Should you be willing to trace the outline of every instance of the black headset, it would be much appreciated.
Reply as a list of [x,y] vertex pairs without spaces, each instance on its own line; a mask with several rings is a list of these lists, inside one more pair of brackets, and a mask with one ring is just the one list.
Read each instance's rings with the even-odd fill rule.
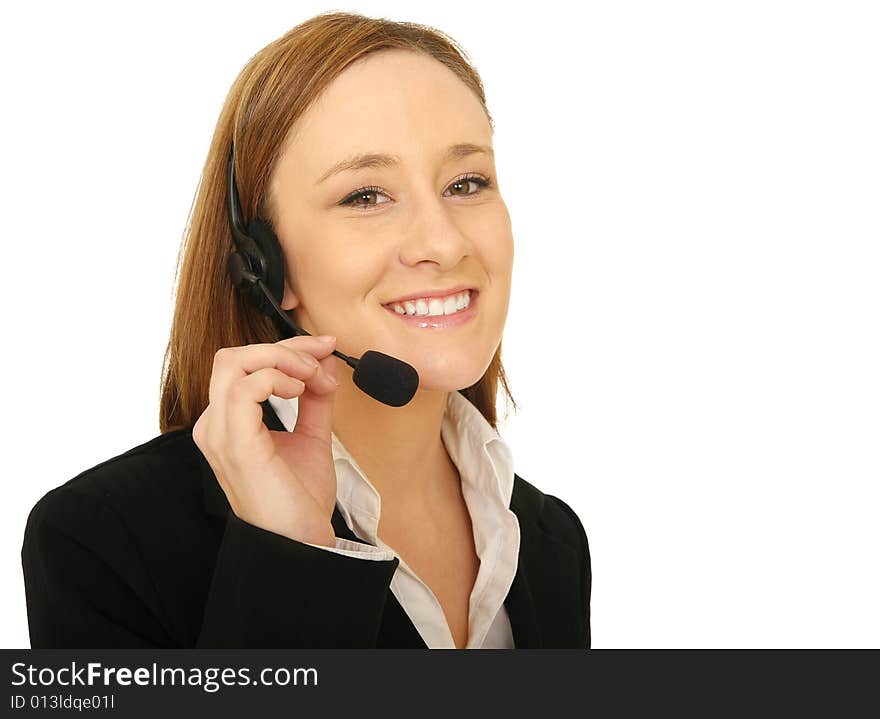
[[[234,170],[234,143],[231,139],[227,167],[227,214],[235,248],[227,260],[227,268],[233,283],[259,311],[272,318],[283,338],[311,334],[294,324],[280,305],[284,288],[284,258],[280,243],[269,222],[259,217],[252,219],[245,228]],[[331,353],[342,359],[354,369],[353,382],[363,391],[378,401],[391,406],[402,406],[410,401],[418,388],[419,378],[416,369],[401,360],[374,350],[368,350],[359,360],[335,350]]]
[[[228,258],[227,267],[233,283],[259,311],[271,317],[284,337],[310,334],[293,324],[280,306],[283,297],[284,281],[284,259],[280,244],[268,221],[258,217],[250,221],[245,229],[235,175],[234,164],[234,144],[230,142],[227,170],[228,201],[227,206],[229,223],[236,249]],[[286,325],[278,324],[279,315]]]

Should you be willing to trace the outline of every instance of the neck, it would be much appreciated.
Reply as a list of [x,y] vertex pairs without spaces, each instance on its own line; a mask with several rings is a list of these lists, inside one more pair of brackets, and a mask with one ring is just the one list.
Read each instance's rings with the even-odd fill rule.
[[458,479],[457,471],[447,452],[441,436],[441,427],[448,397],[448,391],[418,390],[410,402],[402,407],[389,407],[368,396],[355,386],[349,373],[342,371],[336,373],[341,385],[337,390],[334,402],[333,431],[378,491],[382,501],[383,515],[387,507],[391,512],[419,512],[428,509],[449,496],[451,478]]

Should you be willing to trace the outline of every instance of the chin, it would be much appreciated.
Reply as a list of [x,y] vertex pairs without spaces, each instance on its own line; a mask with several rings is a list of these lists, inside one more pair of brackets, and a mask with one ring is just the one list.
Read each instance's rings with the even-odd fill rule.
[[467,388],[475,384],[480,379],[482,374],[471,380],[462,381],[458,381],[446,379],[441,381],[434,382],[424,379],[420,374],[419,391],[452,392]]
[[451,353],[445,361],[438,361],[436,356],[431,360],[419,362],[418,358],[404,359],[415,367],[419,375],[419,388],[430,391],[455,391],[472,386],[480,380],[492,359],[491,354],[485,362],[476,360],[472,357],[461,357],[459,353]]

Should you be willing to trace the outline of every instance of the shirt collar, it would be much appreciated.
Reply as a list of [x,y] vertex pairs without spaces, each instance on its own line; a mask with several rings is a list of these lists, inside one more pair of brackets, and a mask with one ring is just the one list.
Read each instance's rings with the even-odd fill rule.
[[[441,434],[444,444],[464,483],[476,490],[479,495],[500,500],[505,508],[510,506],[514,480],[513,461],[511,449],[475,406],[458,391],[450,391],[441,426]],[[337,500],[350,527],[352,508],[378,522],[381,505],[379,493],[335,434],[331,433],[334,464],[337,468]],[[291,432],[296,424],[298,398],[285,399],[272,395],[267,400],[286,429]],[[350,471],[340,471],[344,467]]]

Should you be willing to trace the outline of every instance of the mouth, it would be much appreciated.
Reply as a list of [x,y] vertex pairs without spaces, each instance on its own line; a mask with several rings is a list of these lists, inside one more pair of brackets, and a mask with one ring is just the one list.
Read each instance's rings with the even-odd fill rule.
[[413,297],[386,303],[383,306],[398,314],[412,316],[440,316],[451,315],[468,308],[471,301],[477,293],[476,289],[469,288],[460,291],[438,296]]
[[476,315],[479,292],[474,288],[439,297],[427,297],[387,303],[383,305],[385,309],[406,323],[419,327],[437,329],[456,326],[466,323]]

